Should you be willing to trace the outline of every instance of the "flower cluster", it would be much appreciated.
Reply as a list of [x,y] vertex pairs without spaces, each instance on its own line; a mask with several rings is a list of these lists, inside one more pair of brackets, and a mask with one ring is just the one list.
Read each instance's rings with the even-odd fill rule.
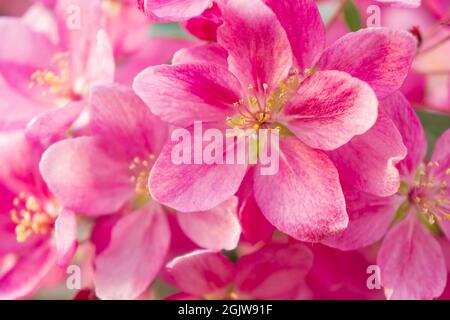
[[[268,0],[39,0],[0,2],[0,74],[0,299],[20,299],[55,294],[60,298],[103,299],[429,299],[449,297],[450,241],[450,127],[446,114],[450,113],[448,52],[450,7],[443,1],[358,1]],[[386,23],[350,31],[354,24],[343,11],[365,12],[370,3],[382,8]],[[432,138],[419,114],[445,123],[443,129]],[[415,21],[398,19],[400,6],[407,6]],[[165,35],[154,30],[177,27],[182,36]]]

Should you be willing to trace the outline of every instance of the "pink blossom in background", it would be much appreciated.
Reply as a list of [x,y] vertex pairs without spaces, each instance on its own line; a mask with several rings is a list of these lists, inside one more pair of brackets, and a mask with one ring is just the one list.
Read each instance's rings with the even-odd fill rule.
[[168,264],[167,268],[176,285],[183,293],[168,298],[172,299],[185,299],[189,297],[193,299],[222,299],[226,298],[233,299],[296,299],[304,285],[304,278],[312,264],[312,254],[305,246],[298,244],[270,244],[254,252],[239,258],[238,262],[234,265],[221,254],[207,251],[195,251],[175,259]]
[[[2,161],[2,167],[0,171],[1,190],[2,198],[0,220],[0,234],[1,238],[0,255],[2,259],[0,277],[0,299],[15,299],[28,297],[37,291],[56,265],[67,266],[76,249],[77,243],[76,222],[74,212],[60,206],[54,197],[49,191],[39,174],[38,165],[43,148],[38,145],[27,142],[22,132],[13,132],[0,134],[0,157]],[[13,154],[8,150],[14,150]]]

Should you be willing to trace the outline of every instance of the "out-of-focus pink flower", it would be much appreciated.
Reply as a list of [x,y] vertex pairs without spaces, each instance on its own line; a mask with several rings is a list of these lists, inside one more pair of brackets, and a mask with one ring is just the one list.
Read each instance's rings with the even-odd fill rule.
[[[158,39],[154,42],[147,37],[148,24],[130,1],[96,1],[80,0],[74,1],[58,0],[51,11],[39,5],[32,6],[22,18],[0,17],[1,35],[4,40],[0,56],[0,91],[3,98],[0,104],[0,130],[11,130],[27,127],[27,137],[43,141],[48,141],[68,129],[83,111],[91,84],[100,83],[112,83],[115,79],[123,83],[131,83],[131,79],[145,66],[167,62],[174,51],[185,46],[189,42],[176,39]],[[127,24],[128,32],[124,33],[123,23]],[[9,112],[12,105],[15,109],[14,113]],[[159,45],[165,45],[163,50],[158,49]]]
[[[407,100],[398,92],[382,103],[382,108],[396,124],[402,134],[404,143],[409,151],[407,158],[398,164],[402,179],[402,184],[398,193],[391,197],[383,198],[355,191],[352,186],[352,181],[344,181],[348,178],[343,175],[347,206],[350,219],[348,228],[338,237],[324,243],[343,250],[349,250],[366,246],[384,238],[382,245],[378,254],[378,263],[381,268],[381,280],[388,298],[393,299],[429,299],[438,297],[442,292],[446,284],[447,270],[443,252],[435,236],[450,235],[449,229],[450,205],[450,192],[447,186],[450,181],[450,133],[448,129],[437,142],[431,161],[424,161],[427,145],[423,130],[419,120]],[[396,213],[395,225],[391,226]]]
[[[66,140],[53,144],[43,155],[40,167],[43,176],[49,187],[65,206],[75,211],[94,216],[117,213],[120,218],[109,227],[101,228],[98,224],[95,237],[105,244],[97,243],[96,272],[94,280],[97,294],[100,298],[135,298],[144,291],[156,275],[163,263],[169,246],[170,233],[163,207],[150,199],[147,187],[150,170],[166,138],[168,131],[167,126],[155,117],[131,89],[121,85],[93,86],[90,101],[91,114],[90,127],[93,136],[82,137]],[[200,246],[214,250],[234,249],[239,241],[240,227],[236,214],[237,201],[232,198],[207,212],[190,213],[186,215],[177,214],[178,221],[183,231]],[[135,248],[133,258],[123,259],[123,254],[130,254],[129,247]],[[123,274],[122,270],[130,270]]]
[[0,171],[0,181],[2,198],[0,220],[0,235],[1,239],[0,250],[0,299],[16,299],[30,296],[44,284],[51,273],[57,265],[65,266],[71,260],[77,245],[77,226],[74,212],[63,208],[48,190],[39,173],[38,165],[43,148],[39,145],[27,141],[21,132],[13,132],[0,134],[0,157],[2,164]]
[[309,249],[300,244],[269,244],[257,251],[241,257],[234,266],[226,257],[219,253],[199,250],[177,258],[168,264],[167,268],[176,286],[182,293],[168,298],[171,299],[297,299],[301,294],[301,290],[304,286],[305,277],[311,267],[313,257]]
[[[450,80],[449,73],[450,67],[447,53],[450,49],[450,31],[448,27],[450,14],[450,5],[448,1],[442,0],[429,0],[423,2],[420,8],[410,9],[392,7],[387,4],[379,3],[380,9],[380,21],[382,26],[411,32],[418,40],[418,51],[413,63],[412,68],[401,89],[405,95],[415,108],[424,108],[428,110],[446,113],[450,112]],[[327,37],[329,44],[349,31],[343,18],[337,18],[330,27]],[[362,16],[373,2],[366,0],[355,1]]]
[[[393,165],[406,155],[400,135],[388,118],[377,118],[378,97],[383,98],[399,88],[408,71],[416,45],[413,37],[405,32],[396,32],[384,29],[370,29],[346,35],[325,51],[325,30],[316,5],[310,1],[252,1],[230,1],[223,9],[224,24],[218,31],[218,45],[210,45],[183,50],[175,55],[175,65],[153,67],[143,71],[135,80],[134,89],[154,113],[169,123],[187,128],[191,132],[193,122],[202,120],[205,126],[223,130],[227,127],[236,129],[275,128],[283,127],[279,151],[281,162],[278,174],[271,176],[255,175],[253,189],[256,202],[267,219],[280,230],[300,240],[317,241],[344,229],[347,224],[347,216],[336,167],[325,152],[335,150],[349,142],[353,137],[367,132],[378,121],[383,122],[368,137],[356,142],[364,151],[350,149],[347,153],[355,164],[361,152],[372,160],[368,173],[361,171],[357,184],[379,195],[393,194],[399,186],[398,173]],[[247,171],[247,165],[173,165],[170,154],[175,143],[168,143],[153,167],[149,183],[152,196],[163,204],[182,211],[208,210],[236,193]],[[345,157],[341,154],[333,159],[337,165]],[[379,148],[370,148],[375,142]]]
[[375,287],[368,287],[368,278],[370,275],[367,271],[369,267],[375,265],[375,262],[367,258],[365,254],[356,250],[352,251],[343,251],[337,250],[318,244],[314,244],[310,248],[314,256],[314,261],[311,269],[306,278],[306,282],[311,294],[311,299],[318,300],[384,300],[385,298],[380,286],[377,287],[378,278],[375,278],[369,283]]

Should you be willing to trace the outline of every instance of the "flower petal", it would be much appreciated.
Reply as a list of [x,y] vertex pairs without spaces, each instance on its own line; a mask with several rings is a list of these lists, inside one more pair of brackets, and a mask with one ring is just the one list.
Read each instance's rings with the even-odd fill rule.
[[0,299],[4,300],[8,300],[24,298],[30,295],[36,291],[41,283],[51,270],[56,263],[56,255],[49,241],[43,243],[33,250],[21,257],[10,271],[3,275],[0,279]]
[[241,229],[237,215],[237,197],[232,197],[231,199],[208,211],[191,213],[186,213],[178,212],[177,215],[178,222],[181,228],[186,235],[199,246],[206,249],[218,251],[223,250],[231,250],[235,249],[240,239]]
[[63,209],[59,215],[55,222],[55,239],[57,255],[57,261],[60,266],[64,266],[68,264],[73,256],[76,250],[78,244],[77,237],[77,225],[75,213],[72,211]]
[[413,299],[432,299],[441,295],[446,285],[447,271],[444,256],[440,245],[427,229],[420,222],[412,212],[408,217],[393,227],[384,240],[381,248],[378,254],[377,263],[381,269],[381,281],[388,299],[398,300]]
[[45,143],[56,137],[65,133],[65,130],[69,129],[73,123],[80,115],[83,110],[83,103],[79,102],[72,102],[60,108],[54,109],[40,114],[29,122],[26,129],[26,134],[27,138],[39,141]]
[[299,244],[272,244],[264,247],[254,253],[242,257],[238,260],[235,283],[237,294],[259,300],[274,299],[293,299],[297,296],[300,286],[304,283],[304,278],[311,267],[313,259],[313,255],[309,249],[303,245]]
[[138,6],[145,14],[154,19],[158,21],[179,21],[186,20],[192,17],[199,16],[208,6],[211,0],[142,0],[138,0]]
[[407,149],[407,157],[397,165],[401,173],[405,178],[414,175],[418,167],[424,160],[427,150],[427,143],[424,130],[419,118],[410,104],[400,92],[397,92],[380,102],[380,109],[384,111],[392,120],[402,136],[403,142]]
[[172,64],[195,64],[199,63],[210,64],[216,64],[225,68],[229,68],[228,67],[227,59],[228,55],[227,51],[220,46],[216,44],[207,44],[205,45],[201,45],[189,48],[185,48],[181,49],[175,53],[173,59]]
[[163,265],[169,247],[170,233],[165,215],[157,205],[140,209],[125,216],[115,224],[112,230],[111,240],[107,248],[98,255],[95,261],[95,271],[94,280],[96,288],[96,295],[102,299],[135,299],[145,290],[154,279]]
[[319,71],[303,82],[295,95],[284,108],[284,114],[282,120],[295,135],[310,147],[325,150],[333,150],[348,142],[354,136],[364,133],[373,126],[376,120],[378,103],[376,96],[367,84],[342,72],[336,71]]
[[91,115],[90,125],[94,135],[108,140],[111,148],[113,144],[116,145],[119,152],[128,156],[130,160],[137,156],[147,158],[152,152],[155,156],[160,150],[167,139],[168,131],[167,126],[151,113],[147,107],[137,95],[128,87],[121,85],[113,84],[111,85],[98,85],[92,86],[90,99]]
[[386,114],[380,110],[378,118],[374,126],[365,133],[355,137],[343,146],[328,153],[341,174],[341,182],[368,193],[370,193],[380,196],[389,196],[397,192],[400,185],[400,175],[396,165],[406,157],[407,151],[402,141],[402,136],[391,119]]
[[33,67],[36,69],[42,68],[47,66],[56,50],[56,49],[49,39],[44,34],[33,31],[31,27],[27,26],[25,22],[18,18],[8,17],[0,17],[0,37],[2,41],[0,49],[0,61],[13,63]]
[[129,181],[128,163],[105,150],[103,146],[105,143],[95,138],[89,137],[82,137],[74,139],[61,141],[52,145],[43,155],[40,165],[41,174],[52,192],[57,196],[65,207],[74,211],[92,215],[113,213],[120,209],[124,204],[134,193],[134,187]]
[[383,28],[368,28],[352,33],[348,33],[333,44],[324,52],[318,64],[319,69],[330,69],[343,71],[368,83],[374,90],[379,98],[383,98],[391,94],[400,88],[404,81],[410,68],[416,49],[417,44],[415,39],[409,32],[403,31],[399,31]]
[[230,70],[240,81],[243,87],[246,88],[251,85],[256,90],[263,92],[263,83],[267,84],[269,88],[276,88],[279,80],[283,80],[287,76],[292,64],[292,54],[289,42],[283,29],[273,12],[261,0],[229,0],[223,11],[223,17],[224,23],[218,30],[218,43],[226,49],[229,54],[228,61]]
[[324,244],[340,250],[353,250],[365,247],[374,243],[382,238],[387,232],[395,216],[397,210],[401,203],[401,198],[396,196],[388,197],[380,197],[369,194],[359,190],[344,190],[347,207],[347,212],[349,216],[349,223],[347,228],[334,238],[323,241]]
[[334,235],[347,227],[348,219],[345,207],[345,199],[340,185],[338,172],[326,154],[320,151],[312,149],[305,145],[294,137],[287,137],[280,140],[280,160],[278,174],[262,176],[255,171],[254,191],[256,200],[266,218],[281,231],[299,240],[315,242]]
[[141,72],[134,81],[133,87],[138,96],[146,103],[152,112],[163,120],[176,125],[185,127],[192,125],[194,121],[219,121],[224,122],[226,116],[232,112],[232,104],[239,100],[240,86],[234,76],[225,69],[215,65],[193,64],[164,66],[151,67]]
[[170,262],[167,266],[168,271],[174,281],[177,288],[184,292],[197,296],[207,296],[221,295],[223,290],[230,284],[234,277],[235,271],[234,265],[225,257],[222,254],[204,250],[198,250],[191,253],[176,258]]
[[295,0],[291,1],[269,0],[264,1],[272,10],[276,15],[286,33],[291,45],[293,54],[302,73],[307,68],[313,67],[320,57],[325,47],[325,28],[317,6],[315,2],[311,0]]
[[202,139],[198,137],[198,133],[192,127],[188,130],[182,129],[182,141],[189,141],[187,146],[190,147],[189,163],[175,163],[172,153],[176,152],[175,147],[179,147],[180,142],[171,141],[167,143],[153,167],[150,174],[149,184],[150,192],[153,198],[165,205],[180,211],[187,212],[207,211],[212,209],[221,203],[227,200],[236,193],[245,175],[247,166],[246,164],[240,164],[237,160],[229,164],[225,163],[229,153],[237,154],[237,145],[232,145],[228,142],[228,138],[224,138],[223,143],[224,149],[222,154],[217,154],[217,159],[221,159],[222,163],[216,162],[207,165],[202,158],[201,164],[196,164],[195,157],[203,153],[206,147],[204,143],[200,146],[196,139]]

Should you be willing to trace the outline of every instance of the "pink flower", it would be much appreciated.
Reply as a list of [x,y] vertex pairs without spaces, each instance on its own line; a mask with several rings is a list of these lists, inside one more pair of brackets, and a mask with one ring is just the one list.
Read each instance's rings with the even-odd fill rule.
[[[130,2],[119,3],[106,1],[101,2],[84,0],[71,1],[60,0],[55,3],[53,12],[39,5],[32,6],[22,18],[0,17],[2,44],[0,58],[0,92],[3,98],[0,104],[0,130],[26,129],[28,138],[46,142],[61,136],[83,112],[91,85],[98,83],[112,83],[115,79],[123,83],[131,83],[131,79],[145,66],[167,61],[175,51],[187,45],[187,41],[168,39],[157,39],[153,42],[148,40],[146,33],[148,24],[137,12]],[[132,31],[124,35],[121,23],[126,23]],[[156,50],[160,45],[164,46],[164,50]],[[12,104],[15,109],[15,113],[10,112]],[[116,68],[115,59],[120,62]],[[73,14],[68,16],[68,10]]]
[[168,298],[171,299],[296,299],[300,296],[301,290],[304,286],[304,279],[312,264],[312,254],[306,247],[300,244],[270,244],[254,252],[240,257],[235,266],[228,259],[219,253],[199,250],[174,259],[167,267],[176,287],[181,290],[180,294]]
[[[391,195],[397,190],[399,183],[398,173],[393,165],[406,155],[400,135],[390,120],[377,115],[378,98],[386,97],[400,87],[409,69],[416,45],[411,34],[383,29],[368,29],[347,35],[325,50],[325,29],[315,4],[310,1],[230,1],[222,9],[224,23],[218,32],[218,44],[183,50],[176,54],[173,66],[159,66],[146,69],[135,79],[134,89],[154,113],[165,121],[192,130],[193,121],[201,121],[208,127],[249,129],[253,128],[282,129],[279,153],[281,161],[278,174],[271,176],[254,175],[253,197],[269,223],[298,240],[318,241],[345,229],[348,220],[337,168],[345,169],[344,154],[333,155],[334,165],[328,153],[343,146],[357,136],[360,149],[345,152],[351,162],[349,168],[357,168],[358,158],[362,153],[370,162],[370,170],[354,172],[358,185],[380,195]],[[248,169],[246,165],[173,165],[170,154],[175,143],[168,143],[157,160],[150,175],[149,185],[152,196],[161,203],[181,211],[209,210],[236,193]],[[370,130],[376,122],[381,122],[376,129]],[[371,148],[370,144],[376,144],[379,148]]]
[[0,171],[1,206],[0,223],[0,299],[15,299],[28,297],[41,287],[57,265],[64,266],[70,261],[77,247],[77,227],[74,213],[60,206],[57,201],[48,190],[38,171],[38,163],[43,150],[41,146],[28,142],[21,132],[7,133],[0,134],[0,157],[2,164]]
[[[90,127],[92,135],[62,141],[54,144],[44,153],[40,166],[42,174],[50,189],[66,207],[78,212],[95,217],[108,214],[116,214],[117,218],[111,227],[102,223],[98,226],[94,237],[105,243],[99,247],[98,241],[93,241],[97,244],[96,271],[95,277],[96,293],[101,298],[126,299],[134,299],[142,293],[156,276],[165,259],[169,247],[170,231],[164,209],[150,198],[147,187],[150,170],[168,134],[167,126],[159,121],[130,89],[122,85],[93,86],[90,101],[91,114]],[[231,198],[207,212],[199,212],[176,216],[181,228],[196,244],[213,250],[234,249],[239,241],[240,227],[235,213],[237,205],[236,199]],[[124,254],[129,257],[124,260]]]
[[[424,161],[427,145],[422,127],[419,120],[402,94],[398,93],[382,101],[381,107],[397,125],[402,134],[404,143],[409,151],[407,158],[398,164],[402,179],[402,184],[398,193],[390,197],[383,198],[353,190],[351,181],[344,181],[347,206],[350,219],[348,228],[336,238],[325,242],[328,245],[344,250],[349,250],[369,245],[384,237],[378,256],[378,264],[381,268],[381,279],[386,295],[390,299],[431,299],[440,296],[446,284],[447,270],[443,252],[438,239],[445,236],[449,239],[450,195],[448,185],[450,181],[450,133],[448,129],[437,142],[430,162]],[[449,242],[443,238],[441,242]]]

